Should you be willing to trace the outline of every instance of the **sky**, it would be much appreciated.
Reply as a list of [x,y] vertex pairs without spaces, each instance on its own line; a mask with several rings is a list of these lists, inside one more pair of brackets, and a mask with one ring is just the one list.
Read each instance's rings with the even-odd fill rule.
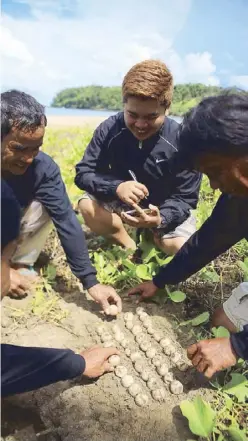
[[48,105],[60,90],[70,87],[77,87],[95,84],[107,86],[120,85],[125,74],[134,63],[150,58],[162,59],[171,70],[176,83],[198,82],[211,85],[219,85],[225,87],[236,86],[248,90],[248,0],[154,0],[150,2],[142,0],[2,0],[1,59],[1,91],[15,88],[30,93],[43,104]]

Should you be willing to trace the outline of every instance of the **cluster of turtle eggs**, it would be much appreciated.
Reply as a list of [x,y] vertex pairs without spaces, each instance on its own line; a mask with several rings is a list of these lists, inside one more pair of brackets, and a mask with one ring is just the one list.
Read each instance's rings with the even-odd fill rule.
[[[169,371],[165,359],[159,354],[157,352],[156,348],[152,345],[151,341],[147,338],[147,334],[143,332],[142,326],[134,324],[134,316],[130,311],[124,315],[125,325],[134,335],[137,342],[140,348],[151,361],[156,368],[159,375],[163,377],[163,381],[167,384],[169,384],[170,390],[173,394],[179,394],[183,392],[183,385],[178,381],[173,379],[173,375]],[[187,365],[181,361],[180,353],[174,352],[173,354],[174,349],[171,341],[168,337],[162,338],[160,333],[153,329],[151,320],[148,314],[140,306],[136,311],[139,318],[147,332],[150,335],[159,343],[163,351],[167,355],[171,355],[172,362],[181,370],[187,370]],[[141,354],[139,352],[131,354],[130,358],[134,363],[134,368],[141,376],[144,381],[147,381],[147,387],[153,391],[158,390],[155,380],[152,376],[151,372],[143,368],[143,364],[141,361]],[[157,393],[152,393],[154,399],[162,401],[166,391],[164,389]]]

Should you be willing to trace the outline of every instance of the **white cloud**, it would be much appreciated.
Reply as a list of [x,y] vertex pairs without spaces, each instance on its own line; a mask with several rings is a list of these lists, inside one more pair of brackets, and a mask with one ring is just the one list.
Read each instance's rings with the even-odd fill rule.
[[107,3],[95,0],[89,2],[81,0],[19,0],[19,2],[27,3],[31,6],[34,19],[17,19],[3,14],[4,33],[7,45],[2,56],[3,69],[2,76],[2,87],[6,89],[14,87],[27,91],[47,105],[58,91],[66,87],[75,87],[88,84],[119,85],[126,71],[136,62],[150,58],[159,58],[166,62],[173,72],[176,82],[186,82],[195,81],[210,84],[218,84],[218,79],[215,74],[215,66],[208,52],[187,55],[181,58],[173,47],[174,40],[185,24],[191,5],[191,0],[174,0],[172,5],[171,0],[153,0],[153,8],[144,8],[140,0],[136,2],[129,0],[122,2],[111,0]]
[[230,79],[230,86],[236,86],[244,89],[248,89],[248,75],[239,75],[235,76],[231,76]]

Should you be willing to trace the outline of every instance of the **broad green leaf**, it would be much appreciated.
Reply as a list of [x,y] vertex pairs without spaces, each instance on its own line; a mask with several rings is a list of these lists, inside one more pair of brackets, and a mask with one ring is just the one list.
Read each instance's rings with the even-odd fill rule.
[[127,259],[123,260],[122,264],[127,268],[131,270],[133,270],[137,267],[136,266],[134,263]]
[[231,425],[227,430],[227,432],[231,438],[232,441],[247,441],[247,437],[245,432],[244,430],[240,430],[238,426],[236,425]]
[[184,292],[180,291],[172,291],[174,292],[170,292],[169,295],[170,299],[174,302],[178,303],[184,301],[186,297],[186,294]]
[[222,326],[218,326],[220,327],[216,327],[212,328],[212,332],[216,338],[223,337],[229,337],[230,335],[229,331],[224,327]]
[[136,274],[140,279],[147,280],[151,280],[152,278],[152,277],[149,271],[149,267],[148,266],[144,264],[141,264],[136,267]]
[[244,375],[238,373],[234,373],[230,375],[232,377],[231,381],[226,384],[223,388],[223,389],[227,394],[236,396],[239,402],[244,402],[247,397],[248,399],[248,381]]
[[192,319],[191,322],[192,326],[197,326],[201,324],[205,323],[209,321],[209,316],[210,316],[209,312],[205,312]]
[[216,271],[215,270],[209,271],[211,270],[205,270],[201,275],[201,277],[203,280],[210,281],[214,283],[215,283],[219,282],[220,278]]
[[54,266],[50,264],[49,263],[46,269],[47,276],[49,280],[49,281],[53,281],[56,277],[56,270],[55,266]]
[[200,396],[196,396],[192,402],[186,400],[181,402],[180,407],[183,415],[187,418],[189,423],[189,427],[192,433],[199,436],[208,438],[214,429],[216,412],[211,408],[210,404],[206,403]]
[[172,260],[174,256],[169,256],[165,259],[161,259],[158,255],[158,253],[155,257],[157,261],[160,266],[166,265]]
[[156,262],[149,262],[148,265],[148,267],[150,271],[149,271],[151,275],[154,275],[155,274],[157,269],[158,269],[158,266]]

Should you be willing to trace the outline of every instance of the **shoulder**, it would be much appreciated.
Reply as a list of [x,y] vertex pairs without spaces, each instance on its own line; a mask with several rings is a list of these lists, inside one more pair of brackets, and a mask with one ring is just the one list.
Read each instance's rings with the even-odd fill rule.
[[56,178],[60,175],[60,171],[59,167],[56,163],[52,158],[52,157],[47,154],[43,152],[39,152],[33,162],[32,167],[36,180],[36,182],[39,181],[39,182],[44,179],[50,179],[54,180]]
[[99,125],[95,131],[94,135],[96,136],[100,136],[102,138],[110,140],[114,137],[116,136],[124,130],[122,129],[126,129],[124,121],[124,116],[123,112],[118,112],[118,113],[108,118]]

